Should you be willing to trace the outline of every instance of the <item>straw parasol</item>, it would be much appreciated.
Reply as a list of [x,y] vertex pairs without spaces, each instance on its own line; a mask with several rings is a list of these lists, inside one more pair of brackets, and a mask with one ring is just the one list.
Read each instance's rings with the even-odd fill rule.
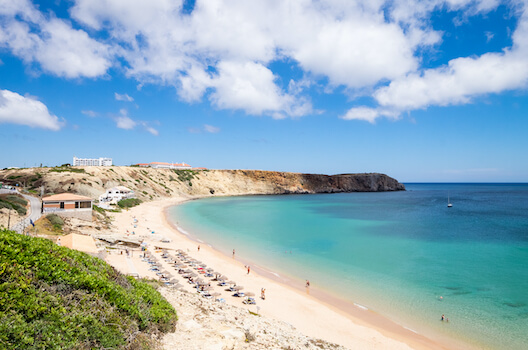
[[247,292],[244,294],[248,297],[256,296],[255,295],[255,293],[251,292]]
[[234,290],[239,291],[245,288],[242,286],[236,286],[235,285]]

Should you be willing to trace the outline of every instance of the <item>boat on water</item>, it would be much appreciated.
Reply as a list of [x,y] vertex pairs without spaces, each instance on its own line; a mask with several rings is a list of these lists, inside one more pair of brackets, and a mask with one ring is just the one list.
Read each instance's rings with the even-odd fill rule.
[[449,198],[449,193],[448,196],[448,200],[447,207],[450,208],[452,207],[452,203],[451,205]]

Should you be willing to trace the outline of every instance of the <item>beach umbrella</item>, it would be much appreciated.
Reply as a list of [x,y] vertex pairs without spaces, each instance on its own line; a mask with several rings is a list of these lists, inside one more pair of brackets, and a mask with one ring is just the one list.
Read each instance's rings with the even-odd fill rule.
[[256,296],[255,295],[255,293],[251,292],[247,292],[244,294],[248,297]]
[[212,273],[214,270],[213,268],[206,268],[206,272],[207,271]]
[[232,285],[230,284],[236,285],[236,282],[234,281],[229,281],[225,283]]
[[208,285],[201,287],[200,286],[200,290],[207,291],[212,289],[212,287],[210,286],[206,286]]
[[215,292],[210,294],[215,297],[217,296],[220,296],[222,294],[218,292]]
[[234,290],[239,291],[245,288],[242,286],[236,286],[235,285]]

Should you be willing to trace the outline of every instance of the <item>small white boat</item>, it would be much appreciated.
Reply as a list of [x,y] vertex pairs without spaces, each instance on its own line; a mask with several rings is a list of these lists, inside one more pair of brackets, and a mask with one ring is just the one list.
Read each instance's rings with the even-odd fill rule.
[[452,207],[452,203],[451,205],[449,198],[449,193],[448,196],[448,202],[447,206],[448,208]]

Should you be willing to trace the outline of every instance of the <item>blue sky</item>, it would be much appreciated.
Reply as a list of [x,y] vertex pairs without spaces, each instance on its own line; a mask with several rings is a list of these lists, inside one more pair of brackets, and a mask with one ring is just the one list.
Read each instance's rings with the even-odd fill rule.
[[371,0],[330,1],[286,0],[256,1],[100,0],[0,1],[0,167],[52,166],[71,162],[73,157],[112,157],[116,166],[155,161],[178,162],[215,169],[257,169],[331,174],[362,172],[383,172],[404,182],[528,182],[528,3],[520,0],[417,0],[393,1]]

